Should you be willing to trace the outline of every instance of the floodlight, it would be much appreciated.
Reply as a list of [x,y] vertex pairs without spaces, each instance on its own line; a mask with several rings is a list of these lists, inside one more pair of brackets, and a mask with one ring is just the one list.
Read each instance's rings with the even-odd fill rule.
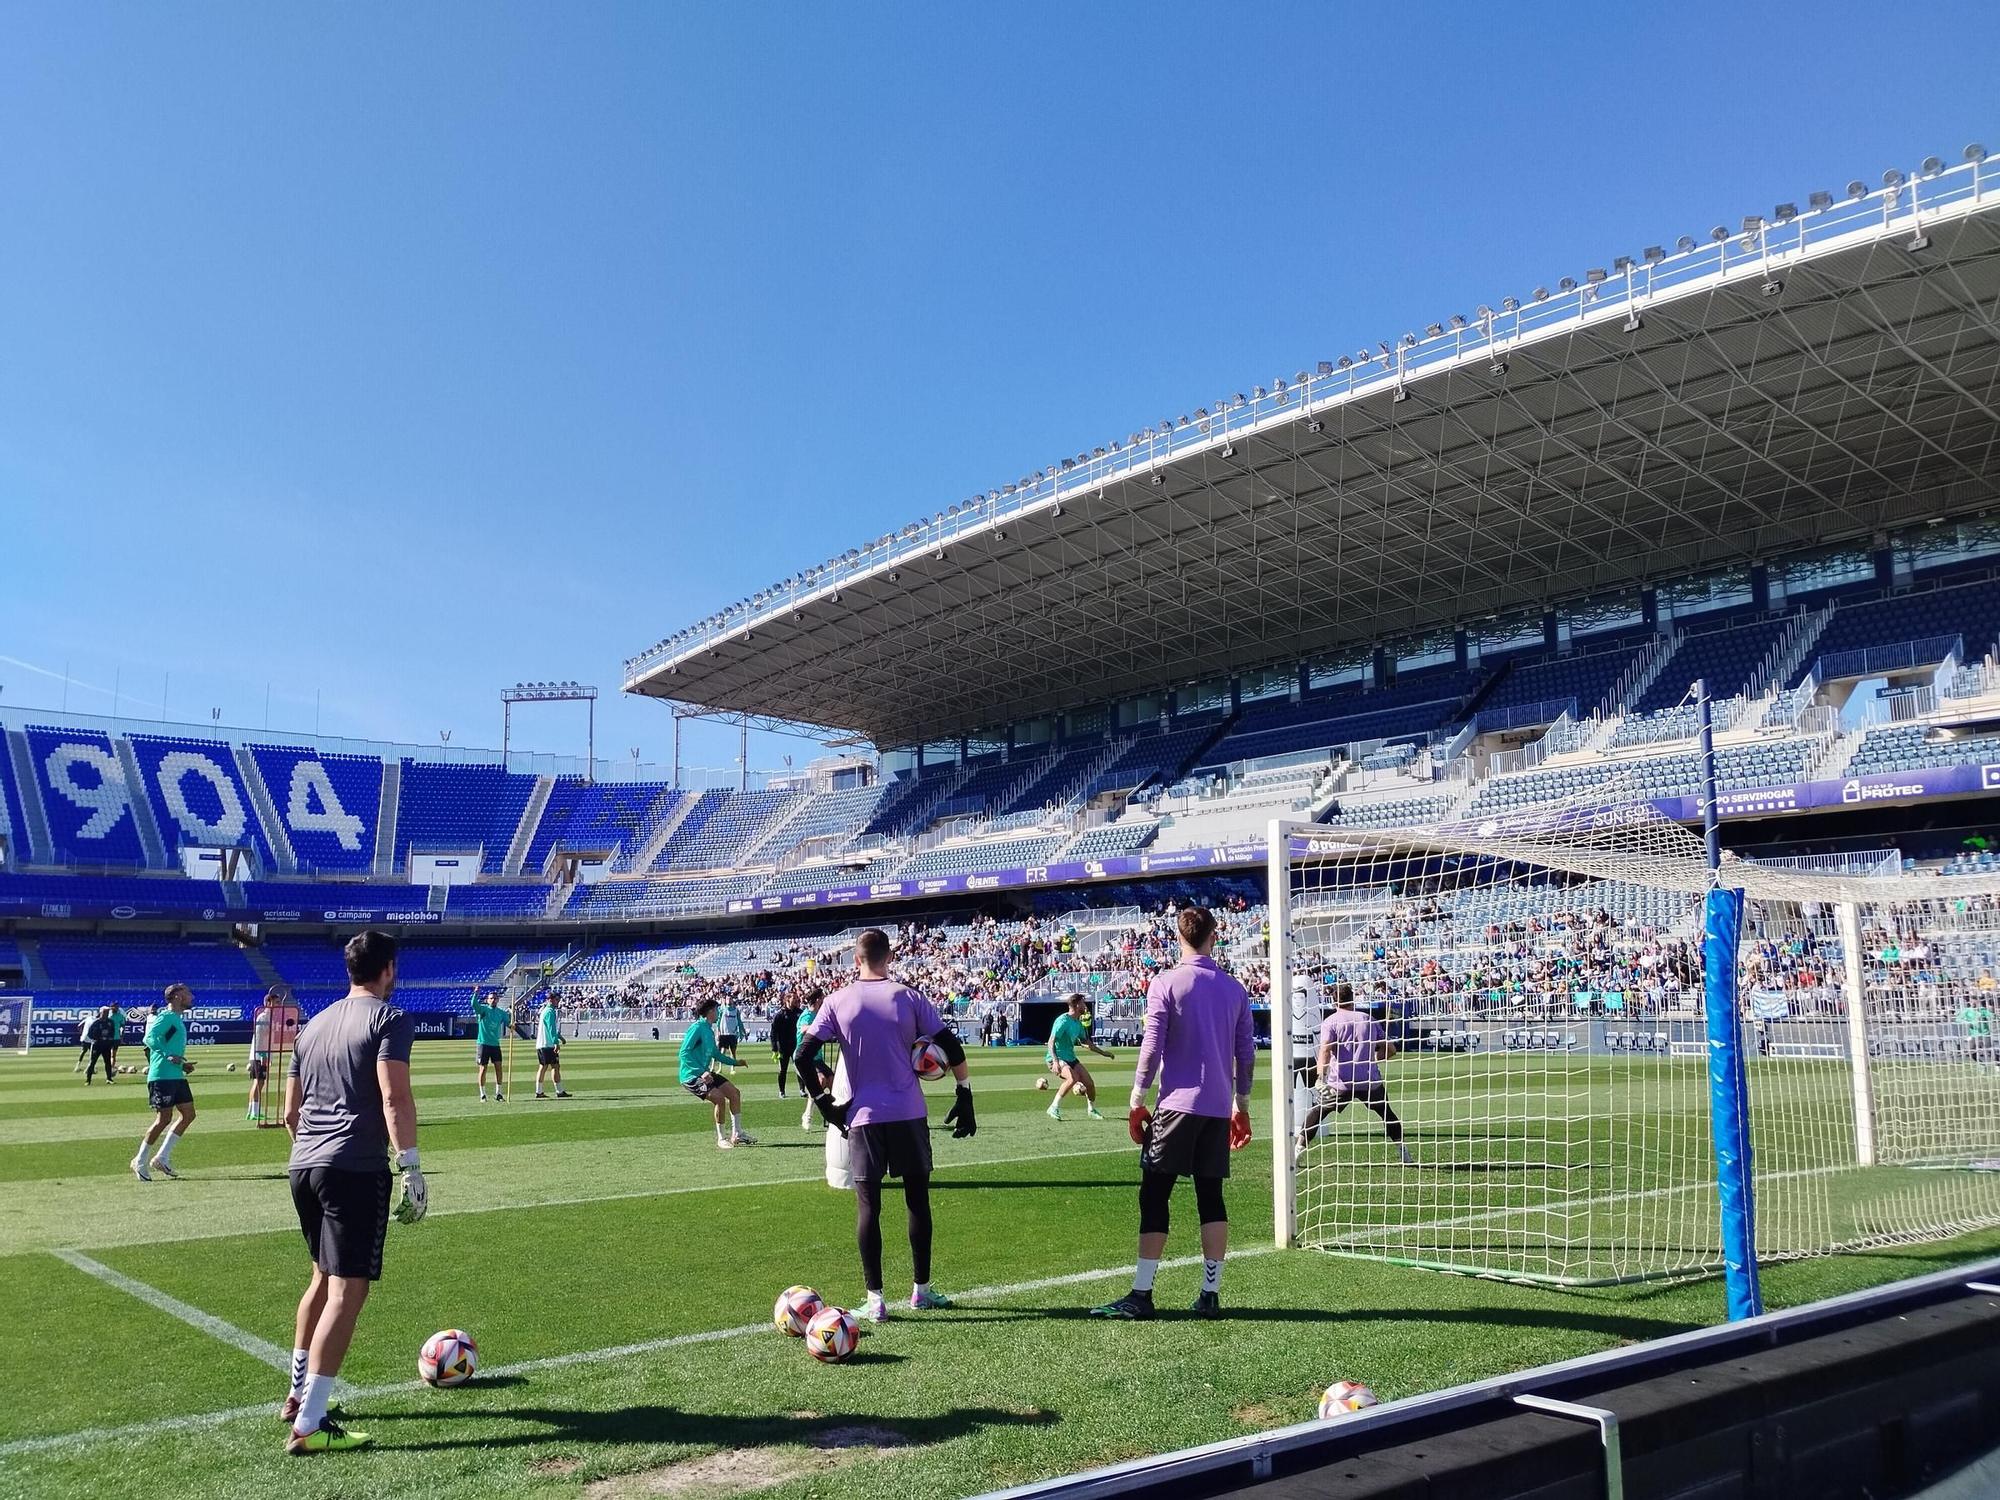
[[1502,310],[1508,312],[1513,312],[1518,310],[1519,304],[1518,299],[1512,296],[1508,296],[1503,298],[1501,305]]
[[1323,422],[1316,418],[1307,423],[1307,429],[1309,433],[1318,434],[1323,431]]
[[1983,144],[1975,142],[1967,145],[1963,151],[1963,157],[1966,162],[1976,164],[1984,162],[1987,157],[1987,152]]
[[1349,371],[1352,367],[1352,360],[1347,356],[1342,356],[1337,360],[1338,368],[1342,371]]
[[1629,273],[1633,268],[1635,263],[1630,256],[1621,255],[1614,258],[1613,267],[1614,272],[1623,273]]
[[1450,327],[1454,330],[1462,330],[1468,326],[1468,319],[1463,315],[1453,314],[1450,320]]
[[1754,235],[1763,227],[1764,221],[1761,215],[1750,214],[1743,217],[1742,222],[1742,230],[1745,235]]
[[1926,178],[1938,176],[1942,172],[1944,164],[1941,158],[1935,155],[1930,155],[1925,158],[1921,164],[1921,171]]
[[1574,278],[1565,276],[1558,280],[1558,290],[1564,292],[1575,290],[1578,284]]
[[1386,356],[1390,356],[1393,352],[1390,344],[1384,341],[1378,341],[1378,347],[1382,355]]
[[1824,211],[1831,208],[1833,200],[1831,193],[1823,190],[1814,190],[1809,194],[1808,203],[1809,209],[1813,211]]
[[1317,364],[1317,375],[1326,377],[1334,372],[1334,362],[1327,360],[1319,360]]
[[1760,284],[1760,293],[1767,298],[1775,298],[1782,293],[1784,285],[1782,278],[1773,276]]
[[1549,298],[1550,294],[1549,290],[1544,286],[1537,286],[1533,291],[1531,295],[1533,300],[1537,302],[1544,302]]
[[1797,204],[1790,202],[1785,202],[1775,206],[1773,213],[1774,219],[1780,223],[1787,223],[1799,216]]
[[1236,451],[1231,443],[1225,442],[1224,446],[1220,449],[1220,457],[1227,459],[1232,458],[1236,455]]
[[1850,180],[1847,186],[1846,191],[1851,198],[1858,200],[1867,196],[1868,188],[1860,179]]
[[1689,253],[1696,249],[1696,242],[1691,236],[1684,235],[1677,237],[1676,246],[1678,251],[1682,253]]
[[1408,348],[1415,347],[1419,342],[1417,335],[1412,332],[1406,331],[1402,338],[1402,343],[1403,347]]
[[1601,268],[1591,268],[1586,271],[1586,281],[1592,285],[1600,285],[1607,280],[1607,272]]
[[1154,487],[1160,487],[1164,485],[1164,476],[1156,472],[1150,479],[1150,484]]
[[1642,252],[1642,259],[1648,264],[1656,264],[1666,258],[1666,252],[1663,246],[1654,245],[1646,247]]
[[1427,337],[1437,337],[1442,335],[1443,331],[1443,326],[1435,321],[1427,325],[1425,332]]
[[1295,373],[1294,383],[1303,383],[1307,381],[1309,377],[1307,371],[1301,370]]
[[1729,236],[1727,228],[1721,225],[1715,225],[1710,232],[1710,238],[1712,242],[1719,244],[1725,243]]
[[1886,188],[1899,188],[1906,180],[1905,174],[1898,169],[1890,168],[1883,173],[1883,183]]
[[1504,358],[1495,358],[1489,367],[1490,373],[1496,377],[1506,376],[1509,369],[1509,362]]

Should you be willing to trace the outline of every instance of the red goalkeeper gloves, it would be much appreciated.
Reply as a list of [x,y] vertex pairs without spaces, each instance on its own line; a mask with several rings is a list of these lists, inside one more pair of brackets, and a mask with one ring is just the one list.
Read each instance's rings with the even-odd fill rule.
[[1231,1115],[1229,1129],[1229,1142],[1231,1150],[1240,1150],[1249,1145],[1252,1139],[1252,1123],[1248,1111],[1239,1107]]
[[1132,1106],[1128,1114],[1128,1130],[1133,1143],[1144,1147],[1153,1116],[1151,1112],[1144,1104]]

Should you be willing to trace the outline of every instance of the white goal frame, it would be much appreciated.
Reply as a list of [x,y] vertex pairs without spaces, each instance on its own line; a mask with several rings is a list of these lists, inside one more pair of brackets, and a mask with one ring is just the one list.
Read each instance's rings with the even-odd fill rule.
[[22,1057],[30,1056],[33,1046],[34,996],[0,994],[0,1006],[20,1005],[21,1009],[20,1045],[10,1049],[0,1049],[0,1056],[9,1050]]

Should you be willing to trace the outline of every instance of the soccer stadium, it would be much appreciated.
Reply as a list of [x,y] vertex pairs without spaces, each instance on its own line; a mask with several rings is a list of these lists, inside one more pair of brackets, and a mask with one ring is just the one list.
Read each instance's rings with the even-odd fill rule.
[[[814,561],[766,537],[777,580],[693,622],[632,599],[617,687],[688,720],[807,733],[825,752],[724,786],[611,761],[0,706],[1,1495],[419,1495],[454,1484],[529,1494],[1496,1496],[1912,1495],[1991,1454],[2000,1395],[2000,167],[1974,144],[1448,308],[1404,310],[1258,382],[1231,382]],[[1241,996],[1245,1030],[1207,1066],[1230,1134],[1226,1257],[1205,1199],[1180,1191],[1162,1252],[1142,1184],[1215,1170],[1164,1168],[1174,986],[1192,964]],[[356,1003],[401,1017],[403,1047],[368,1032],[363,1080],[381,1209],[300,1185],[318,1095]],[[859,1119],[881,1057],[842,997],[886,979],[923,1014],[894,1088],[925,1102],[917,1147]],[[374,1273],[352,1269],[342,1216],[375,1214]],[[536,680],[509,703],[585,701],[593,687]]]

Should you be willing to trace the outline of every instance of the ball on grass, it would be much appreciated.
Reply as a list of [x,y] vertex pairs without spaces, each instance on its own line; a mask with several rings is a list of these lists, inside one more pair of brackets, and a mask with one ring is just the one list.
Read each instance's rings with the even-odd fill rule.
[[816,1360],[828,1363],[843,1362],[853,1354],[858,1346],[860,1331],[857,1321],[848,1310],[829,1306],[821,1309],[808,1323],[804,1337],[808,1350]]
[[477,1367],[477,1347],[471,1336],[460,1330],[453,1329],[437,1332],[424,1342],[418,1361],[418,1374],[428,1384],[440,1387],[458,1386],[471,1379]]
[[1046,1091],[1048,1087],[1048,1081],[1046,1076],[1040,1076],[1035,1081],[1035,1089],[1039,1091]]
[[795,1337],[804,1337],[811,1321],[824,1307],[824,1301],[815,1289],[801,1285],[793,1285],[780,1294],[775,1303],[773,1317],[774,1326],[782,1333]]
[[1378,1405],[1378,1399],[1369,1387],[1362,1383],[1350,1381],[1339,1381],[1326,1388],[1319,1401],[1318,1416],[1324,1420]]
[[226,1065],[226,1071],[230,1073],[235,1073],[237,1070],[237,1064],[233,1062]]

